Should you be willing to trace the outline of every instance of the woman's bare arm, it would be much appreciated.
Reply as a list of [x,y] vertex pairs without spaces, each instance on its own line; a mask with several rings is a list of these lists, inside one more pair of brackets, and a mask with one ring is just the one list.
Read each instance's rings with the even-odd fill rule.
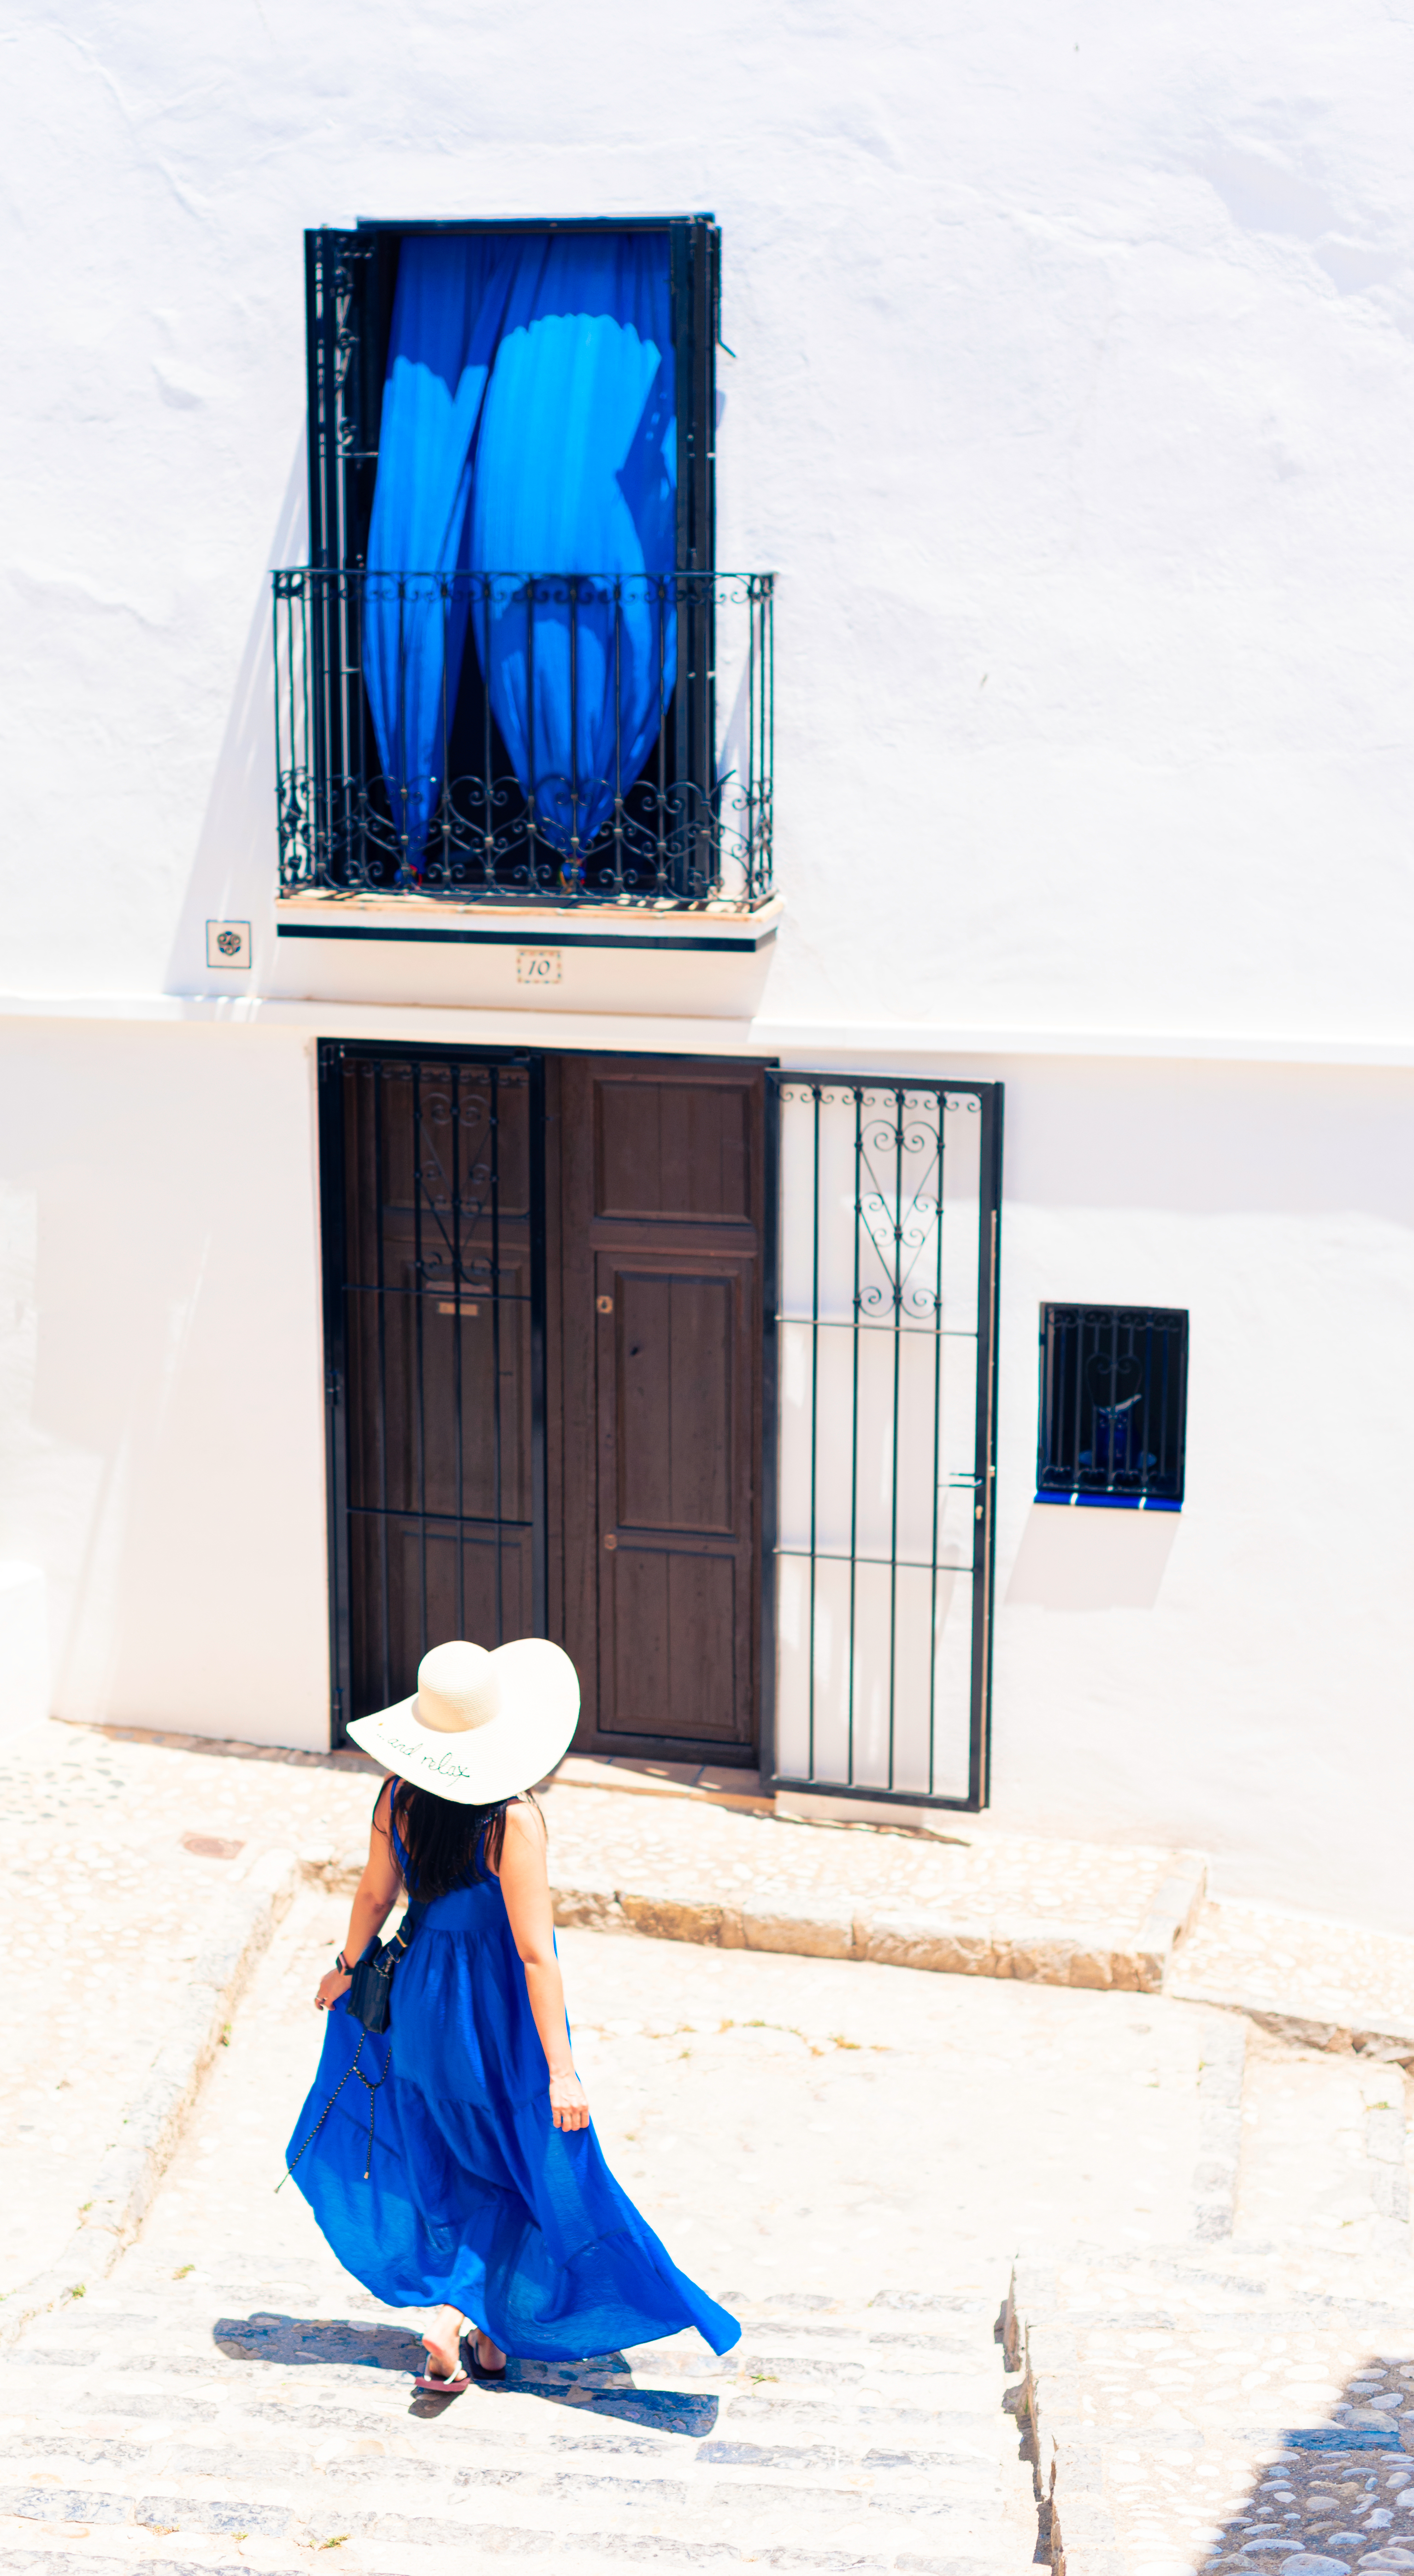
[[[400,1893],[401,1881],[390,1834],[391,1782],[386,1782],[375,1805],[370,1832],[369,1856],[352,1906],[343,1955],[350,1963],[356,1962],[370,1941],[380,1932]],[[321,1979],[315,1998],[317,2008],[327,2009],[349,1989],[350,1977],[334,1968]]]
[[553,2122],[557,2128],[571,2132],[589,2126],[587,2098],[574,2070],[567,2029],[562,1977],[554,1946],[552,1906],[548,1881],[544,1827],[535,1809],[519,1803],[507,1809],[499,1875],[512,1934],[525,1971],[529,2002],[547,2062]]

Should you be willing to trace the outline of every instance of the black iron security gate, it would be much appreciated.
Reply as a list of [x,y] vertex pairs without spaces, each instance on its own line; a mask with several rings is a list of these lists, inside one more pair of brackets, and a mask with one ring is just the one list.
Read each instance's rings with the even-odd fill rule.
[[1002,1107],[1001,1085],[771,1073],[779,1179],[778,1295],[767,1368],[777,1385],[774,1779],[777,1788],[978,1810],[988,1795],[995,1460],[996,1335]]
[[426,1646],[445,1636],[473,1636],[489,1644],[546,1629],[544,1060],[536,1056],[321,1043],[319,1057],[330,1478],[330,1524],[335,1740],[350,1717],[388,1704],[408,1690]]

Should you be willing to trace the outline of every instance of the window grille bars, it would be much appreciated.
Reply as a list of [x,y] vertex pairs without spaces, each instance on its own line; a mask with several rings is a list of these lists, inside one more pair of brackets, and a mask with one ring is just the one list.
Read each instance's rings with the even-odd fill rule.
[[995,1356],[1002,1099],[1000,1085],[771,1073],[779,1176],[778,1283],[769,1366],[779,1389],[774,1531],[776,1655],[773,1774],[778,1787],[977,1810],[987,1799],[995,1453]]
[[[768,573],[632,575],[421,574],[301,567],[273,574],[277,800],[281,892],[352,891],[431,895],[458,902],[763,903],[772,888],[774,576]],[[527,663],[533,669],[539,624],[569,622],[573,688],[578,692],[580,612],[613,607],[613,753],[604,777],[550,775],[534,735],[535,691],[529,691],[528,785],[523,787],[505,750],[473,651],[467,650],[455,703],[445,688],[428,773],[391,794],[380,763],[363,676],[364,622],[370,596],[386,603],[390,584],[403,604],[439,603],[444,629],[465,616],[472,632],[509,607],[524,616]],[[675,677],[665,646],[659,657],[656,739],[636,776],[624,769],[619,645],[625,609],[650,606],[661,641],[676,631]],[[611,812],[591,835],[580,830],[591,803],[609,796]],[[420,855],[409,831],[409,808],[431,813]],[[579,707],[572,702],[568,740],[580,742]]]
[[1184,1310],[1050,1302],[1041,1307],[1039,1429],[1036,1501],[1178,1511],[1184,1495],[1188,1316]]

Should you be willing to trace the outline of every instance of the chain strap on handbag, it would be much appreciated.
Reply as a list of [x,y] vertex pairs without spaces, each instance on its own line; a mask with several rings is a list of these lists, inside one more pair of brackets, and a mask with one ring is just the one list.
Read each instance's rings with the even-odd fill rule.
[[392,2043],[389,2039],[383,2070],[376,2080],[365,2074],[359,2062],[368,2033],[366,2029],[361,2032],[354,2056],[334,2090],[314,2126],[290,2160],[280,2182],[275,2187],[276,2193],[293,2172],[295,2166],[319,2132],[351,2074],[365,2085],[369,2099],[370,2124],[364,2176],[365,2183],[370,2180],[377,2092],[387,2077],[391,2060]]
[[427,1909],[426,1904],[409,1903],[402,1921],[389,1942],[380,1945],[375,1938],[353,1969],[345,2004],[349,2014],[363,2025],[355,2052],[309,2135],[300,2145],[276,2188],[277,2193],[322,2127],[351,2074],[365,2086],[369,2102],[369,2130],[364,2179],[370,2181],[377,2093],[390,2071],[392,2044],[390,2037],[382,2071],[376,2078],[367,2075],[360,2064],[363,2047],[369,2035],[381,2035],[389,2026],[392,1979],[399,1961],[406,1953]]

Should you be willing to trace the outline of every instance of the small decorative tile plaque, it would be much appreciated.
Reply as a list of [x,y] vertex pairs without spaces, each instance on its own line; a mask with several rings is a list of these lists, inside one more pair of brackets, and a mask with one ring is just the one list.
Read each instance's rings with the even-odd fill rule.
[[562,981],[562,951],[551,948],[522,948],[517,951],[516,962],[517,981],[521,984],[556,985]]
[[207,963],[209,969],[249,970],[252,963],[251,940],[251,924],[247,921],[228,921],[208,920],[206,926]]

